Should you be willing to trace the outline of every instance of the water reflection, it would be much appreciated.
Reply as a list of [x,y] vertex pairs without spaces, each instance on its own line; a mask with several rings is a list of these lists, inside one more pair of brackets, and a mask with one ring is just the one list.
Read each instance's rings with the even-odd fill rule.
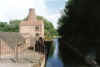
[[63,64],[61,60],[58,55],[59,53],[59,47],[58,49],[59,45],[58,39],[54,39],[53,42],[54,47],[55,47],[54,51],[53,56],[49,58],[47,62],[46,67],[63,67]]

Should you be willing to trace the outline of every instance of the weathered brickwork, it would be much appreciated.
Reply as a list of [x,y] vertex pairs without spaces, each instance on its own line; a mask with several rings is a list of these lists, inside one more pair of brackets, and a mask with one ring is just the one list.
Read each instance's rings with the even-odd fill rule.
[[20,25],[20,33],[24,34],[25,33],[26,33],[32,36],[32,37],[36,37],[36,36],[45,38],[44,37],[44,25],[43,20],[38,20],[36,17],[35,10],[34,9],[30,9],[29,12],[29,14],[27,20],[22,21]]

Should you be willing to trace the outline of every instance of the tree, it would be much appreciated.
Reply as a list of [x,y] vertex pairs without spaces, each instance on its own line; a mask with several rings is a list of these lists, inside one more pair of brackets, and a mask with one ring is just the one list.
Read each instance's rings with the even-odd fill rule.
[[13,28],[11,28],[13,32],[19,32],[19,25],[22,20],[20,20],[14,19],[16,20],[11,20],[9,23],[9,25]]
[[0,22],[0,31],[3,32],[18,32],[19,30],[19,23],[22,21],[20,20],[11,20],[8,25],[8,22]]
[[5,22],[0,22],[0,31],[5,31],[5,26],[7,26],[7,23]]
[[[67,2],[64,10],[64,15],[62,15],[61,19],[59,21],[59,30],[58,30],[60,34],[61,35],[63,40],[69,43],[70,43],[71,46],[78,49],[78,51],[79,51],[84,55],[82,56],[87,56],[88,54],[91,58],[90,54],[94,52],[95,53],[96,53],[97,47],[99,43],[100,39],[100,33],[99,35],[100,29],[100,25],[99,20],[100,22],[99,16],[100,18],[100,13],[98,12],[100,8],[99,5],[100,7],[99,3],[100,3],[98,0],[94,1],[96,0],[89,1],[91,0],[69,0],[71,1]],[[98,57],[100,57],[99,53],[98,52]],[[93,59],[95,60],[97,58]],[[63,47],[65,47],[64,45]],[[97,56],[93,56],[95,57]]]
[[[26,20],[27,20],[27,17],[22,20],[14,19],[16,20],[11,20],[9,23],[8,25],[6,22],[0,22],[0,31],[5,32],[19,32],[19,25],[21,21]],[[52,23],[41,16],[37,16],[37,19],[41,20],[42,18],[44,21],[44,29],[45,33],[44,31],[45,35],[45,39],[47,40],[50,40],[54,38],[54,36],[57,36],[58,34]]]
[[44,29],[45,33],[44,31],[45,35],[45,39],[47,40],[50,40],[54,38],[54,36],[57,36],[58,34],[52,23],[46,19],[41,16],[37,16],[37,19],[43,19],[44,21]]

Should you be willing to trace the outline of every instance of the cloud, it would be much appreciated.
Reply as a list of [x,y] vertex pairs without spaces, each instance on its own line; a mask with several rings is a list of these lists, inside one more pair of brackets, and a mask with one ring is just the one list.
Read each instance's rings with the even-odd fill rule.
[[49,1],[48,2],[53,1],[53,2],[57,0],[54,0],[0,0],[0,21],[7,21],[8,23],[9,20],[16,19],[22,19],[26,17],[28,13],[28,9],[31,8],[35,8],[36,10],[36,14],[42,16],[43,16],[53,23],[53,24],[57,29],[57,21],[60,16],[60,14],[59,10],[55,11],[54,9],[55,12],[51,13],[48,13],[53,10],[48,9],[51,7],[48,7],[46,3],[47,3],[47,1]]
[[58,19],[59,19],[61,15],[60,12],[56,12],[58,13],[52,14],[47,16],[47,19],[51,21],[57,30],[58,24],[57,26]]
[[26,17],[28,13],[28,9],[31,8],[35,8],[36,9],[36,13],[39,15],[44,16],[46,16],[48,11],[47,12],[47,8],[45,4],[45,0],[0,0],[0,21],[8,21],[12,19],[21,19],[25,17],[25,15]]

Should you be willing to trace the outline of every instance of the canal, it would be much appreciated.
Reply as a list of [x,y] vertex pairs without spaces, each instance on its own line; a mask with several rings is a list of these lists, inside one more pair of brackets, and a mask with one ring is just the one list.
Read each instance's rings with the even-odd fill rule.
[[58,39],[54,39],[53,42],[54,49],[53,54],[52,56],[48,58],[47,62],[46,67],[64,67],[63,63],[59,56],[59,44]]

